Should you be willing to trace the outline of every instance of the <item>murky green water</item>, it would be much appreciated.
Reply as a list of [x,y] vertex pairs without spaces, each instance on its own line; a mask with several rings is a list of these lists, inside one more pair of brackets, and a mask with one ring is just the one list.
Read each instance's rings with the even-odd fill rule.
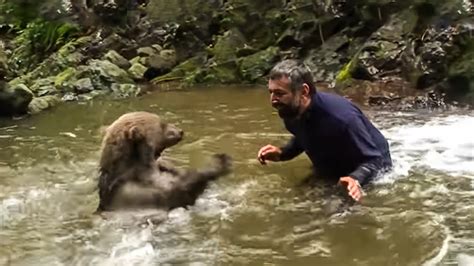
[[[433,113],[376,113],[367,111],[391,142],[396,169],[375,186],[361,204],[333,213],[324,208],[331,190],[301,185],[311,166],[304,155],[290,162],[261,166],[255,158],[258,148],[269,143],[283,144],[289,136],[269,104],[266,90],[253,88],[215,88],[205,90],[157,92],[135,100],[98,102],[64,105],[26,120],[0,122],[0,265],[154,265],[158,264],[231,265],[418,265],[438,262],[443,265],[456,265],[459,261],[474,264],[474,140],[474,113],[437,114]],[[212,184],[196,205],[187,210],[178,209],[171,212],[166,222],[156,227],[125,227],[100,219],[92,214],[97,205],[96,172],[100,140],[99,127],[112,121],[125,111],[146,110],[158,113],[183,128],[186,132],[184,141],[165,154],[179,165],[199,165],[213,152],[227,152],[234,158],[234,173]]]

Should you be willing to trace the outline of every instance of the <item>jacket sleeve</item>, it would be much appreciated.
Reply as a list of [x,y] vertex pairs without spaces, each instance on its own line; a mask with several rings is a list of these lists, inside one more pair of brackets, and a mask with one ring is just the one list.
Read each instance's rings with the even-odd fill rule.
[[381,153],[375,144],[374,140],[369,133],[366,125],[365,125],[360,117],[359,117],[349,122],[347,129],[348,136],[350,141],[352,145],[353,152],[362,158],[362,163],[351,173],[348,175],[359,181],[360,185],[365,185],[372,178],[382,169],[383,165],[383,158]]
[[297,156],[303,152],[303,148],[299,145],[296,139],[297,138],[293,136],[290,140],[285,146],[281,147],[282,153],[280,156],[280,161],[285,161],[290,160]]

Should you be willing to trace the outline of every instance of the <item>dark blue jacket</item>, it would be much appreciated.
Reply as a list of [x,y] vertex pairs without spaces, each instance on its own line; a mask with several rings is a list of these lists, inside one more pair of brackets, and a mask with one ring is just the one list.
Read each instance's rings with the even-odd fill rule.
[[294,136],[286,146],[282,148],[281,160],[290,160],[304,151],[313,163],[318,176],[337,179],[344,176],[350,176],[358,180],[361,185],[366,184],[374,178],[379,171],[390,168],[392,164],[388,142],[376,127],[367,118],[358,107],[345,98],[335,94],[318,92],[312,98],[311,103],[307,110],[303,113],[299,119],[284,119],[285,126]]

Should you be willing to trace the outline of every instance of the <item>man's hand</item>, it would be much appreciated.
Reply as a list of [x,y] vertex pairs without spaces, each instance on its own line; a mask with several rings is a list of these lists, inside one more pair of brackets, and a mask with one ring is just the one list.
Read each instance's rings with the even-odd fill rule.
[[281,149],[275,146],[271,145],[266,145],[259,150],[258,153],[257,157],[259,161],[262,165],[265,165],[267,160],[270,161],[278,161],[280,160],[280,156],[282,152]]
[[349,176],[344,176],[346,177],[341,177],[339,180],[339,184],[347,187],[348,195],[352,197],[355,201],[360,201],[361,197],[363,196],[363,192],[361,187],[358,181],[355,179]]

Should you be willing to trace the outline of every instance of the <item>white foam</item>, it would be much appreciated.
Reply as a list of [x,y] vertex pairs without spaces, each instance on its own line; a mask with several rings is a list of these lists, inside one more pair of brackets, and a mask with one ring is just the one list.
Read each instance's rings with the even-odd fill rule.
[[383,179],[387,181],[408,175],[410,171],[415,168],[425,168],[442,171],[452,175],[461,175],[474,176],[474,139],[473,135],[474,129],[474,117],[470,116],[449,116],[451,117],[436,118],[431,121],[424,124],[420,124],[414,123],[392,128],[384,131],[384,134],[388,139],[391,144],[391,150],[394,166],[392,173]]
[[29,206],[36,204],[38,201],[49,197],[50,195],[47,191],[38,189],[32,189],[21,191],[15,193],[18,195],[1,200],[0,201],[0,227],[5,226],[9,223],[13,221],[18,221],[23,219],[35,211],[36,207],[34,206]]
[[460,253],[462,254],[458,254],[457,258],[458,266],[474,266],[474,256],[469,255]]
[[[211,236],[204,241],[200,241],[198,246],[192,243],[183,244],[176,246],[169,246],[168,242],[173,242],[177,239],[183,237],[189,240],[195,240],[196,236],[192,229],[192,220],[194,216],[201,216],[212,218],[215,220],[227,220],[231,219],[233,209],[239,206],[229,202],[228,199],[237,198],[241,198],[246,192],[253,182],[246,182],[239,186],[233,187],[217,188],[217,184],[212,184],[196,202],[194,206],[187,208],[177,208],[168,213],[168,218],[162,223],[156,226],[149,226],[143,229],[124,232],[120,241],[112,245],[110,255],[106,258],[95,258],[92,264],[109,265],[151,265],[161,262],[172,261],[182,256],[188,256],[198,259],[205,256],[207,260],[213,260],[212,256],[216,256],[217,249],[216,248],[218,241]],[[214,252],[209,253],[210,249]],[[111,231],[108,227],[107,231]]]
[[439,264],[446,255],[449,249],[449,243],[451,239],[451,236],[448,234],[446,238],[445,238],[441,247],[439,251],[435,256],[424,263],[423,262],[423,266],[434,266]]

